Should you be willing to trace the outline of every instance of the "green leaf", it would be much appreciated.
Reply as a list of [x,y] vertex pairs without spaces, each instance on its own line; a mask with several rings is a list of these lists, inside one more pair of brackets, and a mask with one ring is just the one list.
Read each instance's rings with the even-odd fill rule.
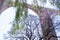
[[18,0],[15,0],[15,8],[18,4]]
[[17,30],[17,27],[15,23],[13,26],[13,29],[11,34],[14,35]]
[[15,19],[17,23],[19,20],[19,11],[18,13],[19,9],[16,13]]
[[21,31],[24,27],[24,25],[23,24],[19,24],[19,28]]
[[[12,33],[13,34],[18,30],[22,30],[24,27],[24,23],[22,23],[19,21],[22,20],[26,19],[28,12],[28,10],[26,4],[24,2],[21,4],[17,1],[19,0],[16,0],[15,5],[16,8],[17,6],[17,9],[14,22],[15,25],[12,27],[14,27]],[[23,12],[24,12],[24,13],[23,14]],[[23,19],[21,19],[21,18],[22,18]],[[24,22],[24,21],[23,20],[23,22]],[[20,22],[20,23],[19,24],[19,22]]]

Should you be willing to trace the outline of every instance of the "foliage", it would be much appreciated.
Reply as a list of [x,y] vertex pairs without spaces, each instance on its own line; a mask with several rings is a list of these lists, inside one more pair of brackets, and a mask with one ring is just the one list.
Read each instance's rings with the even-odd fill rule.
[[[17,8],[17,11],[16,11],[16,16],[15,16],[15,19],[13,24],[13,30],[12,30],[12,34],[15,34],[16,31],[24,28],[24,23],[23,23],[26,17],[27,17],[27,7],[25,3],[27,1],[21,0],[22,1],[22,4],[20,4],[18,0],[16,0],[16,2],[15,2],[15,6]],[[31,29],[30,32],[28,31],[27,33],[32,35]],[[44,0],[41,2],[44,4],[47,2]],[[36,0],[36,4],[38,6],[38,3],[37,3],[38,1]],[[30,36],[28,35],[29,38],[31,39],[32,36]],[[52,1],[51,3],[53,3]],[[40,38],[40,35],[39,38]],[[45,3],[44,2],[45,2]],[[31,26],[31,25],[30,26]],[[32,25],[33,26],[33,25]],[[37,27],[37,26],[36,26]],[[32,27],[31,27],[32,28]],[[30,33],[31,32],[31,33]]]
[[60,10],[60,0],[49,0],[52,5],[57,6]]
[[60,0],[56,0],[56,4],[59,9],[60,9]]
[[46,0],[40,0],[41,3],[46,3],[48,1]]
[[25,1],[25,2],[23,0],[21,5],[19,2],[19,0],[16,0],[15,2],[15,6],[17,9],[14,22],[13,25],[14,28],[13,29],[12,34],[14,34],[17,30],[25,28],[24,27],[24,25],[21,21],[21,20],[24,21],[26,19],[28,11],[26,4],[25,5],[26,1],[26,0]]
[[49,0],[49,1],[53,6],[55,4],[55,0]]
[[[40,26],[41,27],[40,23],[39,18],[40,17],[36,16],[29,14],[24,22],[24,28],[24,29],[21,27],[20,28],[20,30],[16,30],[14,35],[8,35],[11,36],[10,39],[14,40],[15,39],[19,40],[17,39],[22,40],[24,39],[25,40],[29,39],[30,40],[37,40],[35,39],[39,40],[42,36],[41,34],[42,34],[41,30]],[[23,26],[23,25],[20,24],[20,26],[22,26]],[[37,39],[38,36],[39,39]],[[12,28],[13,28],[13,27],[12,26]],[[23,30],[22,31],[22,29],[23,29]],[[11,31],[12,31],[12,30],[11,29]],[[38,35],[37,36],[37,34],[38,34]],[[21,36],[20,37],[20,35],[21,35]],[[12,38],[13,38],[14,39],[12,39]],[[42,39],[41,38],[41,40],[42,40]]]

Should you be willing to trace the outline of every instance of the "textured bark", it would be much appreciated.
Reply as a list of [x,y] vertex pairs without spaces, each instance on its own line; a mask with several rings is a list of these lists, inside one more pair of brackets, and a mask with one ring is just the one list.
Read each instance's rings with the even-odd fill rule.
[[40,10],[40,16],[41,26],[43,34],[43,39],[46,40],[58,40],[56,34],[55,29],[54,29],[52,21],[50,17],[53,13],[57,13],[57,11],[53,11],[52,9],[52,11],[45,8],[46,9],[42,8]]
[[[43,8],[42,6],[42,8],[38,8],[34,6],[30,5],[27,4],[27,7],[35,12],[40,16],[41,26],[43,34],[43,39],[46,40],[58,40],[56,35],[55,30],[53,26],[52,21],[50,17],[53,13],[59,13],[57,12],[58,10],[51,9],[47,8]],[[3,10],[9,7],[6,7],[9,5],[5,5],[1,7],[3,8],[1,9],[0,10],[2,12],[1,10],[3,9]],[[4,0],[4,2],[5,2],[5,1]]]
[[1,0],[0,3],[0,15],[1,13],[1,12],[5,10],[7,7],[8,9],[8,0]]
[[2,3],[2,0],[0,0],[0,7]]

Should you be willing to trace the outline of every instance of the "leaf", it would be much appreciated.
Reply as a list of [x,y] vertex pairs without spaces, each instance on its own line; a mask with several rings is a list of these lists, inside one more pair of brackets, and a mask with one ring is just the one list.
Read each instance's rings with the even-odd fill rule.
[[19,24],[19,28],[21,31],[24,27],[24,25],[23,24]]
[[15,0],[15,8],[18,4],[18,0]]
[[[23,20],[27,17],[27,13],[28,13],[26,4],[24,2],[21,4],[17,1],[19,0],[16,0],[15,5],[16,8],[17,6],[17,9],[14,22],[15,25],[12,27],[14,27],[12,33],[13,34],[18,30],[22,30],[24,28],[24,24],[22,23],[18,23],[21,21],[19,20]],[[24,12],[24,13],[23,14],[23,12]],[[22,18],[23,19],[21,19],[21,18]]]
[[17,30],[17,27],[15,23],[13,26],[12,35],[14,35]]

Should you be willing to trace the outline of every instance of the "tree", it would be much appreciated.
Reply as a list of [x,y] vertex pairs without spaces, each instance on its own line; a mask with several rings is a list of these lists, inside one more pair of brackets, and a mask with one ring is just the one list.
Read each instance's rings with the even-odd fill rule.
[[5,10],[8,6],[8,0],[0,0],[0,15],[1,13],[1,12]]
[[[19,40],[17,39],[24,40],[22,39],[31,40],[42,40],[43,39],[42,36],[42,32],[40,32],[41,28],[39,27],[41,27],[40,23],[39,18],[38,16],[34,16],[30,14],[29,14],[27,18],[24,22],[24,26],[25,25],[23,29],[17,30],[14,35],[14,36],[10,34],[11,37],[7,37],[8,40],[10,38],[12,40],[16,39]],[[14,28],[13,26],[10,32],[11,33],[12,33]]]
[[[45,8],[43,7],[39,7],[39,5],[38,4],[34,6],[30,5],[29,5],[25,3],[27,6],[27,7],[31,9],[35,12],[40,16],[41,26],[43,33],[43,39],[46,40],[57,40],[57,37],[53,26],[52,21],[50,17],[53,13],[57,13],[57,10]],[[52,31],[50,30],[53,29]],[[48,31],[47,32],[47,30],[48,30]]]
[[60,0],[50,0],[50,3],[60,9]]

